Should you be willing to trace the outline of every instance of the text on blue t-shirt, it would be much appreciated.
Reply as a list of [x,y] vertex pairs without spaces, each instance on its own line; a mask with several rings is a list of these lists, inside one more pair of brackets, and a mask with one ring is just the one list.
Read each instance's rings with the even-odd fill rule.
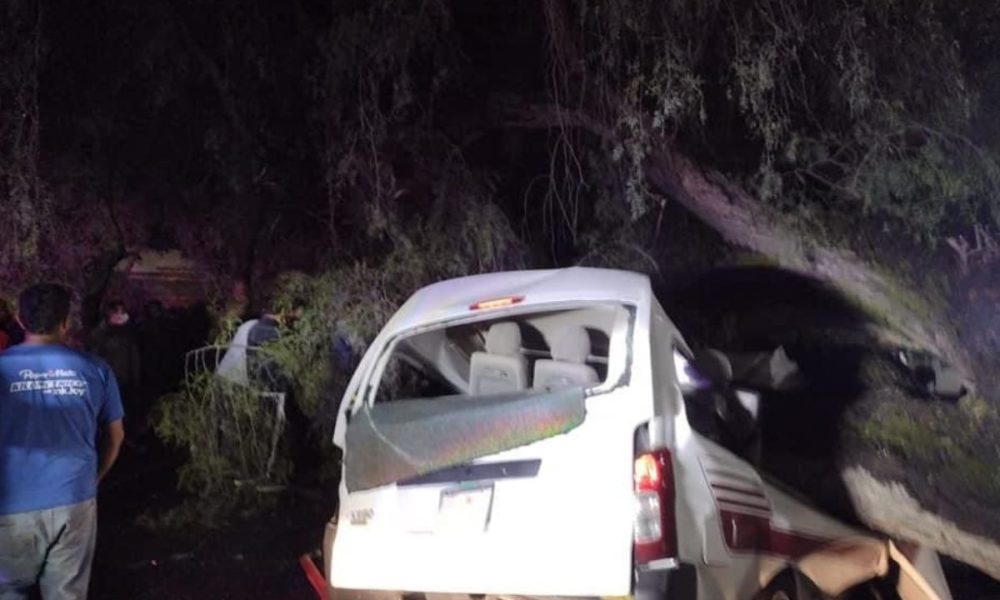
[[99,426],[121,419],[124,414],[118,385],[109,366],[98,358],[60,345],[22,345],[0,352],[0,515],[38,510],[83,502],[96,496],[98,459],[97,442]]

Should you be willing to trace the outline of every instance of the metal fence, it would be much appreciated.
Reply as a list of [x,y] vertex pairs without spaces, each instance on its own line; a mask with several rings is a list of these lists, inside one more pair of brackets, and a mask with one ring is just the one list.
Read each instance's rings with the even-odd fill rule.
[[[247,364],[249,357],[253,357],[257,349],[238,346],[210,345],[188,352],[185,357],[185,381],[189,390],[207,394],[209,417],[215,420],[215,428],[220,438],[219,443],[223,449],[236,447],[240,448],[239,461],[247,479],[239,479],[233,482],[237,485],[254,484],[260,486],[260,482],[271,482],[279,446],[286,422],[286,394],[265,370],[253,374]],[[243,411],[234,409],[236,402],[247,398],[269,408],[264,412],[268,417],[268,421],[261,424],[265,430],[264,452],[246,451],[246,445],[256,443],[257,439],[245,440],[248,435],[256,437],[259,432],[254,422],[256,415],[247,416]],[[218,369],[226,353],[231,350],[242,351],[243,370],[246,375],[243,381],[218,375]],[[249,428],[240,426],[240,418],[249,420]],[[208,383],[197,385],[198,380]]]

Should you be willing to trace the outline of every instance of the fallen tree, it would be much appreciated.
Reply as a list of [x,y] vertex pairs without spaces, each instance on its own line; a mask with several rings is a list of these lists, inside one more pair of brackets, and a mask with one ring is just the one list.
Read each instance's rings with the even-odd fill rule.
[[[990,60],[961,44],[994,9],[982,4],[955,13],[944,4],[866,0],[837,5],[763,0],[739,3],[705,2],[696,5],[619,0],[609,6],[563,0],[546,0],[544,13],[549,43],[548,105],[509,100],[499,103],[504,126],[548,128],[555,140],[550,181],[566,213],[577,207],[581,180],[607,182],[638,218],[665,201],[681,205],[732,245],[758,253],[776,266],[828,282],[866,315],[867,348],[857,363],[866,390],[842,416],[835,453],[816,465],[775,462],[775,470],[816,498],[816,478],[837,473],[858,518],[867,525],[906,540],[930,546],[1000,578],[999,448],[993,439],[1000,390],[995,388],[993,349],[959,327],[969,306],[955,291],[963,285],[952,264],[932,251],[946,233],[997,215],[998,172],[993,139],[977,137],[976,123],[985,116],[968,93],[970,84],[992,93],[975,72]],[[955,368],[970,393],[955,405],[913,400],[886,358],[903,348]],[[597,146],[612,160],[584,178],[578,158]],[[903,268],[913,248],[922,248],[919,266],[936,270],[913,278]],[[951,292],[930,293],[932,275],[944,279]],[[905,41],[893,33],[903,26],[909,33]]]
[[[851,435],[829,465],[838,467],[857,515],[865,524],[899,538],[925,544],[1000,578],[1000,511],[995,503],[998,488],[994,473],[998,464],[993,434],[997,410],[976,394],[971,401],[981,403],[979,419],[967,420],[962,403],[935,405],[927,416],[954,427],[921,430],[920,417],[928,412],[926,406],[917,405],[921,415],[906,412],[909,405],[902,385],[879,387],[868,381],[873,387],[867,402],[899,408],[887,420],[886,412],[870,411],[856,427],[876,431],[904,425],[903,436],[885,444]],[[845,249],[827,247],[801,238],[795,230],[783,227],[746,193],[705,172],[684,157],[672,153],[649,167],[651,182],[682,204],[733,244],[759,252],[780,266],[827,281],[879,317],[869,324],[872,346],[890,350],[901,347],[921,349],[945,359],[965,373],[973,390],[977,372],[990,367],[978,362],[955,336],[955,328],[947,314],[936,314],[906,303],[897,290],[907,285],[873,269],[863,258]],[[946,448],[955,438],[964,446],[988,449],[970,468],[965,449],[949,455]],[[971,469],[981,470],[981,480],[969,486],[948,486],[954,475]],[[808,488],[815,480],[805,477],[791,482]],[[928,480],[924,468],[932,468],[939,481]],[[919,298],[919,291],[913,290],[903,298]],[[972,394],[996,393],[990,388]],[[914,419],[912,429],[903,424]]]

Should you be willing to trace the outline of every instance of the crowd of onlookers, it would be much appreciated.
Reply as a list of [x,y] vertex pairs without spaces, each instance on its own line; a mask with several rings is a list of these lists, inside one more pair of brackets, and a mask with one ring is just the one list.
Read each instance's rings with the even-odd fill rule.
[[[96,488],[113,465],[123,444],[141,437],[148,430],[149,410],[161,396],[181,387],[189,351],[202,347],[213,333],[213,322],[245,318],[246,296],[237,295],[216,320],[206,304],[168,309],[158,300],[147,301],[135,315],[126,301],[106,301],[99,319],[74,318],[72,291],[58,284],[34,284],[20,293],[15,311],[0,299],[0,598],[28,598],[32,590],[40,590],[43,598],[85,599],[96,540]],[[310,423],[298,405],[291,376],[273,354],[261,348],[280,340],[304,314],[305,302],[297,299],[287,307],[262,306],[260,318],[246,320],[227,344],[225,356],[217,364],[205,365],[218,377],[282,399],[286,440],[293,464],[299,467],[309,459]],[[346,335],[337,335],[330,351],[335,368],[348,372],[352,363],[352,351]]]
[[174,320],[159,301],[148,301],[138,319],[133,318],[125,303],[117,300],[107,303],[100,324],[86,335],[83,340],[85,349],[104,359],[115,374],[121,391],[131,431],[141,434],[145,429],[148,409],[157,398],[170,391],[182,377],[183,354],[187,350],[181,325]]
[[[212,320],[206,305],[169,309],[159,300],[147,301],[135,317],[127,303],[120,300],[110,300],[104,305],[100,319],[96,325],[88,329],[80,327],[78,323],[69,331],[64,342],[67,346],[99,356],[110,366],[117,380],[133,434],[141,434],[147,429],[146,422],[149,409],[158,398],[174,390],[183,378],[185,352],[203,345],[210,332]],[[14,309],[4,301],[0,299],[0,352],[24,341],[25,332],[14,316]]]

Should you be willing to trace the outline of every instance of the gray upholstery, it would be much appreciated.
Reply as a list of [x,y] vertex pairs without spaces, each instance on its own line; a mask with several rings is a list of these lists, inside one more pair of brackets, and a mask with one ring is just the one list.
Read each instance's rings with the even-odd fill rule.
[[485,395],[514,392],[527,389],[527,363],[521,351],[521,335],[517,324],[508,322],[493,324],[487,334],[485,344],[486,352],[476,352],[472,354],[470,368],[470,395]]
[[485,349],[487,353],[491,354],[507,356],[521,356],[521,335],[520,330],[517,324],[512,322],[503,322],[493,324],[488,331],[485,341]]
[[548,340],[553,360],[539,360],[535,362],[533,384],[535,388],[551,390],[570,387],[588,387],[601,382],[595,370],[585,363],[590,353],[590,339],[585,329],[580,326],[565,326],[552,340]]
[[588,334],[582,326],[566,326],[560,330],[555,339],[551,340],[550,347],[553,360],[577,364],[584,364],[590,353],[590,339]]

